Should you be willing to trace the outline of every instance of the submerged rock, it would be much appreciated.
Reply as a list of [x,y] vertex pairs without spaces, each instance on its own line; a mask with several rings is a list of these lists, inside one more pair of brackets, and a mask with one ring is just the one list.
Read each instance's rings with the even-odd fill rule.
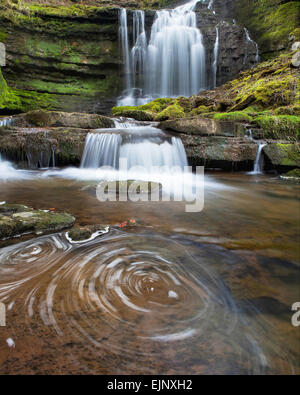
[[36,233],[36,234],[60,231],[65,228],[71,227],[75,223],[75,218],[71,214],[55,212],[48,210],[34,210],[34,209],[23,205],[15,204],[7,204],[5,203],[0,205],[0,240],[16,237],[26,233]]
[[97,193],[104,191],[105,194],[109,194],[116,193],[116,195],[130,194],[130,193],[139,195],[148,194],[161,191],[162,187],[162,183],[148,181],[134,180],[126,180],[122,181],[101,181],[97,187]]

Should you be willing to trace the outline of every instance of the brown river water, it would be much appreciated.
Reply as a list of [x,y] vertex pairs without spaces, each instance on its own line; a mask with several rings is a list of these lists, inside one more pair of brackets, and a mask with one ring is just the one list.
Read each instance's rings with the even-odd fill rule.
[[[32,207],[47,209],[52,207],[75,214],[78,224],[110,224],[110,232],[92,241],[76,245],[69,244],[63,233],[16,239],[0,248],[0,299],[7,307],[7,327],[0,327],[0,374],[223,374],[300,374],[300,330],[291,323],[293,303],[300,301],[299,240],[299,185],[289,184],[271,176],[253,176],[245,174],[214,173],[207,176],[208,186],[205,190],[204,210],[198,213],[185,213],[183,202],[99,202],[96,198],[95,189],[86,182],[53,178],[38,178],[0,183],[0,201],[26,204]],[[136,226],[119,229],[118,224],[129,218],[135,219]]]

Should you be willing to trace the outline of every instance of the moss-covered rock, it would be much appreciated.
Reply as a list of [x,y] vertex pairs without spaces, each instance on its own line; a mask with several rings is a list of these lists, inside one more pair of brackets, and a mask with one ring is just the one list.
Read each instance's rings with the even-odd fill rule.
[[54,212],[50,210],[35,210],[23,205],[13,205],[4,203],[0,205],[0,240],[10,238],[27,233],[35,233],[39,234],[42,233],[55,232],[72,226],[75,222],[75,218],[69,214]]
[[300,179],[300,169],[294,169],[290,171],[281,175],[281,178],[286,179],[297,180],[299,183]]
[[284,143],[274,142],[264,147],[263,151],[271,163],[274,168],[278,167],[279,169],[286,168],[291,168],[300,167],[300,148],[299,143]]
[[75,226],[66,233],[66,236],[68,240],[72,243],[80,243],[91,240],[101,235],[108,233],[109,229],[109,226],[97,225],[87,225],[85,226]]
[[263,137],[267,139],[284,139],[299,140],[300,136],[300,116],[284,115],[272,116],[266,115],[255,117],[255,121],[258,125],[263,131]]
[[265,58],[272,56],[282,50],[287,48],[290,42],[290,38],[299,39],[299,26],[300,4],[298,1],[288,0],[283,1],[279,0],[234,0],[232,10],[239,23],[248,28],[259,45],[262,53]]
[[185,117],[185,113],[183,109],[179,104],[175,103],[170,105],[156,115],[156,120],[161,121],[165,120],[170,119],[182,118]]
[[118,44],[118,10],[113,7],[94,6],[81,4],[77,5],[71,4],[62,6],[18,3],[0,2],[0,35],[6,44],[8,61],[5,70],[5,78],[17,102],[7,101],[5,108],[9,111],[23,112],[40,108],[55,110],[96,112],[100,112],[108,109],[115,97],[119,95],[122,89],[122,77],[119,72],[121,60]]
[[105,116],[95,114],[77,113],[56,112],[52,111],[36,110],[20,115],[14,117],[14,125],[19,126],[55,127],[71,127],[84,129],[114,128],[114,122],[109,118]]
[[113,107],[112,110],[113,115],[117,116],[121,116],[135,119],[139,121],[152,121],[154,120],[154,116],[152,112],[139,109],[140,108],[129,106],[121,106],[119,107]]
[[247,122],[251,122],[254,120],[253,119],[250,115],[245,112],[239,111],[234,111],[236,112],[220,113],[216,113],[214,114],[214,118],[215,120],[224,121],[236,121]]

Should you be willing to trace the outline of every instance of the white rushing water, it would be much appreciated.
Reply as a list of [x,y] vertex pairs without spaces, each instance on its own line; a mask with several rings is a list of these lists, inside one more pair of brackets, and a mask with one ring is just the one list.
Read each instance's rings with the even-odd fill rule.
[[197,93],[202,89],[206,89],[206,70],[205,49],[201,32],[197,27],[196,14],[193,9],[199,0],[195,0],[171,10],[161,10],[156,12],[148,44],[145,29],[145,15],[143,11],[133,11],[133,45],[130,51],[127,14],[126,8],[120,11],[120,39],[124,61],[125,89],[123,97],[119,99],[118,105],[137,105],[145,103],[156,97],[166,97],[189,96]]
[[9,180],[26,179],[30,178],[32,175],[32,173],[28,171],[24,170],[20,170],[15,168],[12,163],[8,161],[3,159],[0,153],[0,182],[5,182]]
[[120,159],[126,159],[127,163],[127,168],[130,169],[135,166],[141,166],[147,171],[151,171],[152,168],[165,166],[170,167],[178,166],[182,170],[187,164],[187,160],[184,148],[180,139],[175,137],[167,137],[158,129],[148,126],[135,127],[122,129],[109,133],[105,132],[97,133],[89,133],[86,138],[85,146],[81,163],[81,168],[92,168],[96,169],[105,166],[109,166],[118,171]]
[[250,44],[255,47],[256,51],[256,53],[255,60],[257,64],[259,61],[259,52],[258,45],[255,41],[251,39],[249,32],[246,28],[244,28],[246,39],[246,44],[244,60],[244,64],[246,64],[246,62],[248,55],[248,50],[249,44]]
[[12,117],[3,117],[5,118],[0,118],[0,127],[3,127],[8,126],[12,124]]
[[216,28],[216,38],[214,46],[214,55],[212,67],[212,87],[215,88],[217,84],[217,69],[218,61],[219,43],[219,29],[217,25]]
[[257,174],[261,174],[263,173],[263,169],[264,163],[262,152],[263,149],[266,145],[266,143],[259,143],[255,162],[253,171],[249,173],[254,175]]

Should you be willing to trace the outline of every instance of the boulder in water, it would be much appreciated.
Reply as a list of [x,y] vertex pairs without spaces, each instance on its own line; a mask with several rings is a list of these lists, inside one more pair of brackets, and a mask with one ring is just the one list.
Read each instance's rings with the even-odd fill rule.
[[134,193],[140,195],[153,193],[162,190],[162,184],[155,182],[150,181],[132,180],[124,180],[122,181],[103,181],[99,183],[98,188],[98,192],[102,187],[105,194],[112,193],[116,192],[116,195],[120,195]]
[[5,203],[0,205],[0,240],[7,239],[21,235],[25,233],[37,233],[35,234],[54,232],[70,227],[75,223],[75,219],[72,215],[65,213],[53,212],[50,210],[35,210],[26,206],[17,204],[7,204]]
[[87,225],[85,226],[76,226],[66,233],[66,238],[72,243],[80,243],[92,240],[97,237],[104,234],[108,233],[109,229],[109,226],[97,225]]

